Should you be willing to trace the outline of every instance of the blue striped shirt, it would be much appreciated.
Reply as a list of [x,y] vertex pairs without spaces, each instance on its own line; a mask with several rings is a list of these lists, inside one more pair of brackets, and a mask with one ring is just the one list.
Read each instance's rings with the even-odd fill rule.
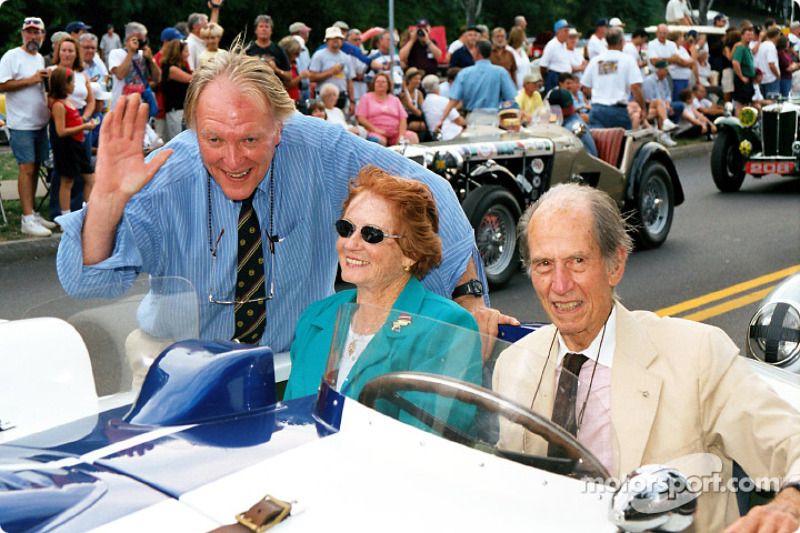
[[[297,320],[308,305],[333,293],[337,262],[335,222],[341,215],[341,206],[347,195],[349,179],[356,177],[360,168],[370,163],[397,175],[418,179],[430,186],[439,207],[444,260],[422,280],[427,289],[449,297],[466,268],[469,258],[473,258],[482,280],[484,276],[474,240],[474,234],[449,184],[410,160],[319,119],[296,114],[285,122],[274,158],[274,214],[272,234],[281,239],[275,246],[274,273],[266,237],[264,241],[265,277],[274,281],[274,298],[266,302],[267,324],[261,343],[281,352],[290,349]],[[113,256],[96,265],[83,267],[81,237],[84,213],[78,212],[62,218],[63,235],[57,258],[58,275],[65,290],[74,297],[114,297],[126,291],[142,271],[154,277],[181,277],[188,280],[196,292],[199,305],[199,337],[210,339],[230,339],[234,331],[234,306],[208,302],[208,289],[213,285],[214,299],[233,300],[237,257],[237,221],[241,202],[228,199],[214,180],[210,180],[212,230],[209,236],[208,174],[202,162],[194,131],[186,131],[167,144],[175,151],[151,182],[129,200],[118,228]],[[142,329],[158,337],[178,338],[166,310],[158,308],[160,299],[154,296],[144,301],[138,315]],[[269,173],[258,186],[253,202],[264,236],[269,231],[270,209]],[[215,242],[223,228],[213,279],[209,238]]]

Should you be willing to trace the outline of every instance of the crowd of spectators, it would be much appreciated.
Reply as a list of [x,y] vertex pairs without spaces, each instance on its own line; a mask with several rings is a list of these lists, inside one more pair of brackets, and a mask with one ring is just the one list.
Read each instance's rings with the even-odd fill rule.
[[[658,128],[661,143],[674,145],[671,135],[714,135],[713,119],[724,113],[723,102],[733,102],[737,110],[746,105],[760,106],[791,91],[793,73],[800,68],[800,22],[792,22],[785,34],[772,19],[761,28],[745,21],[734,29],[722,13],[712,19],[717,32],[673,31],[664,23],[658,26],[653,37],[642,27],[627,34],[620,18],[598,18],[585,36],[566,20],[557,20],[544,39],[528,39],[526,17],[516,16],[510,28],[477,25],[459,28],[458,37],[447,46],[444,33],[424,19],[399,32],[375,28],[366,33],[339,20],[321,32],[323,42],[317,49],[308,48],[312,27],[295,21],[279,40],[271,17],[262,13],[253,20],[254,39],[245,45],[246,53],[269,63],[300,112],[320,115],[356,134],[382,144],[455,138],[465,129],[465,115],[476,108],[516,108],[523,125],[549,120],[555,105],[565,125],[580,122],[589,127]],[[209,13],[195,13],[160,33],[160,46],[148,39],[148,29],[135,21],[125,25],[122,38],[110,23],[99,38],[88,24],[75,20],[51,36],[54,53],[45,59],[38,53],[45,36],[44,22],[34,16],[24,19],[21,46],[7,53],[0,64],[0,90],[7,93],[8,126],[16,139],[11,144],[20,166],[20,192],[23,208],[22,232],[45,237],[56,225],[32,212],[32,190],[40,164],[47,160],[47,125],[50,121],[50,138],[62,138],[50,119],[53,101],[35,87],[48,82],[47,63],[70,70],[75,87],[66,97],[86,125],[102,116],[122,94],[138,93],[153,104],[153,129],[148,132],[148,149],[167,142],[185,128],[182,103],[193,74],[217,56],[224,30],[219,23],[220,4],[208,2]],[[51,202],[51,217],[79,208],[84,201],[82,172],[67,178],[70,182],[60,194],[61,175],[54,169],[51,178],[58,201]],[[664,19],[686,27],[693,24],[684,0],[670,0]],[[89,158],[96,147],[97,130],[87,126],[81,142]],[[539,58],[536,43],[544,48]]]

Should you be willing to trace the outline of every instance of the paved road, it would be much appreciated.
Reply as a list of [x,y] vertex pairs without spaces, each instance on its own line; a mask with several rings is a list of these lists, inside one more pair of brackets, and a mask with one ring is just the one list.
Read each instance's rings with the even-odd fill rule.
[[[688,200],[676,210],[675,222],[668,240],[660,249],[634,253],[630,258],[619,292],[625,305],[636,309],[659,310],[800,264],[800,181],[771,177],[758,181],[749,177],[739,194],[722,194],[717,192],[709,175],[709,156],[705,155],[675,161]],[[57,280],[54,257],[48,256],[35,260],[0,263],[0,318],[10,319],[19,318],[28,309],[64,294]],[[744,347],[746,327],[763,291],[775,283],[755,281],[753,288],[743,291],[729,290],[730,294],[702,305],[669,312],[674,316],[688,316],[700,310],[712,315],[702,320],[723,328],[740,347]],[[521,271],[506,288],[492,294],[493,305],[523,320],[546,320],[527,279]],[[119,378],[114,359],[105,358],[93,362],[100,392],[110,392]],[[61,314],[82,309],[78,302],[44,305],[44,313]],[[752,302],[737,307],[737,298],[749,298]],[[719,304],[733,309],[715,309]]]

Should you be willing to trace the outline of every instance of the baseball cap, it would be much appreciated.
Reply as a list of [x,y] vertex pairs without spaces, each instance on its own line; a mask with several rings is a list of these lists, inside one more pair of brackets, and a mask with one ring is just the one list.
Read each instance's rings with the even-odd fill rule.
[[41,18],[35,17],[26,17],[23,22],[22,28],[23,30],[27,28],[34,27],[44,31],[45,27],[43,22]]
[[469,31],[474,31],[479,33],[482,31],[475,25],[469,25],[471,26],[467,26],[464,30],[464,34],[465,33]]
[[654,65],[655,69],[667,69],[669,66],[669,62],[665,59],[661,59],[657,61],[656,61]]
[[415,25],[418,26],[430,26],[430,25],[427,19],[419,19],[416,23]]
[[528,83],[537,83],[543,80],[540,73],[532,70],[532,71],[524,76],[523,80],[523,84]]
[[344,39],[344,35],[339,27],[332,26],[326,29],[325,36],[326,41],[330,39],[339,38]]
[[713,19],[715,22],[719,20],[727,20],[727,16],[722,13],[718,13]]
[[110,100],[111,96],[111,92],[105,90],[101,84],[97,82],[91,82],[91,86],[93,95],[96,100]]
[[81,21],[73,21],[68,24],[65,29],[68,33],[72,33],[91,29],[91,26],[87,25]]
[[305,23],[301,22],[294,22],[289,27],[289,33],[293,34],[298,33],[304,32],[311,31],[311,28],[306,25]]
[[70,33],[63,31],[57,31],[51,35],[51,43],[54,45],[58,42],[63,38],[66,37],[70,37]]
[[609,26],[609,21],[605,18],[599,18],[595,21],[594,26],[597,27]]
[[161,41],[165,42],[178,39],[183,39],[183,35],[174,27],[169,27],[164,29],[161,33]]
[[349,31],[349,26],[346,22],[342,21],[336,21],[332,26],[340,29],[343,31]]
[[615,17],[611,19],[610,20],[608,24],[611,27],[622,27],[626,25],[617,17]]
[[557,105],[561,107],[563,116],[570,116],[575,113],[574,106],[574,101],[572,95],[567,89],[555,88],[547,95],[547,100],[551,106]]
[[556,32],[563,28],[568,27],[568,22],[564,19],[558,19],[560,20],[556,21],[553,27],[553,31]]
[[568,36],[580,36],[582,32],[578,32],[574,27],[570,27],[569,31],[568,32]]

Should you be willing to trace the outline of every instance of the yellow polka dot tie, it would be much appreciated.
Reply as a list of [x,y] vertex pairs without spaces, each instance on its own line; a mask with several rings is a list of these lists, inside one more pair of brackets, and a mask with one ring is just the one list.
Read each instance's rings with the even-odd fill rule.
[[258,218],[252,206],[252,196],[242,202],[238,225],[238,235],[239,239],[236,292],[236,300],[244,303],[237,303],[235,307],[235,326],[234,339],[244,343],[257,345],[265,329],[265,296],[262,238]]

